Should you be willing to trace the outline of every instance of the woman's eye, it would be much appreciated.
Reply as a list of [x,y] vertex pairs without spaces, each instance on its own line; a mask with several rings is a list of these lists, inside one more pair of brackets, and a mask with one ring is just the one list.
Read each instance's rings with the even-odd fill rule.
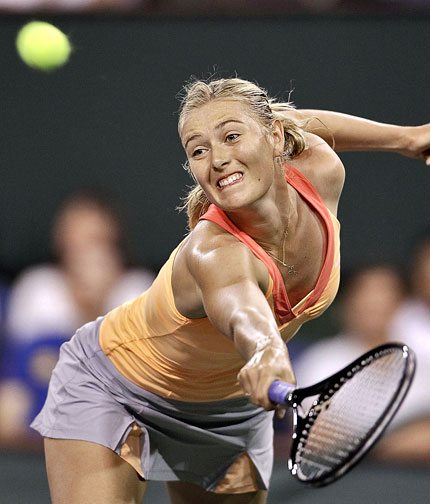
[[227,141],[233,141],[239,137],[239,134],[235,133],[234,133],[227,135],[226,138]]
[[202,154],[203,153],[203,149],[197,149],[192,152],[192,157],[196,157]]

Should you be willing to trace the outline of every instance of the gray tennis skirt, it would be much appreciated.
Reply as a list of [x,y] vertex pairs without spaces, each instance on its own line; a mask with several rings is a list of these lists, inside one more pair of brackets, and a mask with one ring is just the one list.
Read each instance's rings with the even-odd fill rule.
[[184,481],[193,483],[213,492],[232,464],[240,455],[247,453],[256,467],[259,489],[268,489],[273,461],[273,412],[267,412],[244,398],[239,398],[208,402],[187,402],[163,398],[147,391],[128,380],[118,371],[99,346],[99,329],[103,317],[79,329],[71,340],[62,345],[59,360],[52,374],[45,406],[30,425],[43,436],[51,438],[91,441],[107,447],[119,454],[132,429],[137,425],[142,432],[140,436],[140,464],[145,480]]

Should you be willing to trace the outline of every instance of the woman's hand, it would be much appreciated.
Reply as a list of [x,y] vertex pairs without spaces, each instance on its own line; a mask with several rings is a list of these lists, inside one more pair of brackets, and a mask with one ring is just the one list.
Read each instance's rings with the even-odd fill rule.
[[430,123],[424,125],[412,127],[406,127],[407,148],[398,150],[399,153],[411,158],[420,158],[425,161],[427,166],[430,166]]
[[285,343],[280,338],[274,342],[272,338],[262,345],[257,345],[255,352],[238,374],[238,380],[244,391],[251,401],[267,410],[271,410],[276,409],[276,414],[278,418],[282,418],[285,414],[285,408],[274,405],[269,399],[268,394],[268,390],[271,384],[275,380],[279,380],[294,384],[296,383],[294,374]]

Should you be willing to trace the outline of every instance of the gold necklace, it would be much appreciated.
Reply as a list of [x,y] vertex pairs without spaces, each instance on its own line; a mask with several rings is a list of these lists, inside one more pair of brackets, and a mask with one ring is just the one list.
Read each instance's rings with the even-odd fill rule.
[[295,270],[295,265],[291,265],[286,262],[286,239],[288,235],[288,228],[286,228],[283,234],[282,243],[282,260],[277,257],[271,253],[267,252],[269,256],[270,256],[276,261],[281,264],[288,269],[287,274],[290,275],[297,275],[298,273],[296,269]]

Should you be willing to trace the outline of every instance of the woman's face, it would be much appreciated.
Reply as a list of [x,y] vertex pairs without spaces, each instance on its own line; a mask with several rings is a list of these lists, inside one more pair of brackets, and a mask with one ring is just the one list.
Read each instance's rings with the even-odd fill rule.
[[187,155],[192,173],[205,192],[209,200],[224,210],[230,211],[249,206],[263,197],[268,191],[273,183],[275,160],[283,151],[283,137],[282,126],[278,123],[274,123],[273,132],[268,133],[252,115],[247,105],[238,100],[224,100],[218,99],[209,102],[189,114],[184,123],[181,133],[181,140]]

